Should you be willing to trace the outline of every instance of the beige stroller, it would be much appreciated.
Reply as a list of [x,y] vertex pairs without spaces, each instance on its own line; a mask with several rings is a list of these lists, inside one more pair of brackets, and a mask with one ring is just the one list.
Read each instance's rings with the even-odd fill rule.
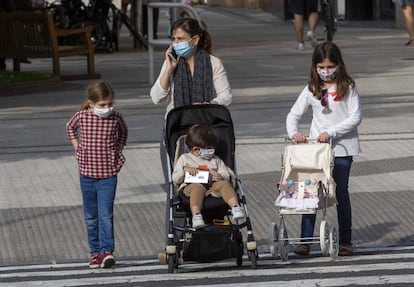
[[[336,258],[338,253],[338,238],[336,224],[328,224],[326,217],[327,208],[336,205],[335,190],[336,185],[332,177],[333,161],[333,156],[331,143],[318,143],[310,138],[307,143],[299,144],[294,144],[287,139],[285,141],[285,148],[282,158],[281,180],[278,185],[278,189],[279,193],[275,203],[278,209],[280,220],[279,227],[275,223],[271,223],[270,228],[270,252],[272,256],[276,256],[277,252],[283,261],[288,260],[289,245],[298,244],[303,240],[307,240],[311,244],[319,243],[323,256],[329,255],[333,258]],[[289,237],[285,223],[285,216],[290,215],[316,214],[318,210],[322,211],[323,217],[320,224],[320,228],[319,237],[309,237],[305,238],[297,237]]]

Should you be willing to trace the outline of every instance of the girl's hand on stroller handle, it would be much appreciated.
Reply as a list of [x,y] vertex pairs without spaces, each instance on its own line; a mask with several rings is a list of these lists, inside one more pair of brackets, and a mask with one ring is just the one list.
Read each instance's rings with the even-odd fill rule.
[[327,132],[323,132],[318,136],[317,141],[321,143],[328,143],[330,139],[330,135]]
[[292,143],[296,144],[297,143],[303,143],[307,142],[307,138],[302,134],[301,133],[297,133],[295,134],[291,137],[291,139]]

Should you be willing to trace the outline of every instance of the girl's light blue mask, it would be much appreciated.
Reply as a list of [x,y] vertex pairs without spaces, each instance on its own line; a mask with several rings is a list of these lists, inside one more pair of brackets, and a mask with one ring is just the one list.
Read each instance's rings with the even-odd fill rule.
[[186,58],[192,54],[193,49],[189,44],[189,43],[191,40],[183,42],[177,43],[173,43],[173,48],[176,54],[180,57]]
[[209,160],[213,157],[215,153],[215,149],[214,148],[208,149],[206,149],[200,148],[200,152],[199,156],[204,159]]

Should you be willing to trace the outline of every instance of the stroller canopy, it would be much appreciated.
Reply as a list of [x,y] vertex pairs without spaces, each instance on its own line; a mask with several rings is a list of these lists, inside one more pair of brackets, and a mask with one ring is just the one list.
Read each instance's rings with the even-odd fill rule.
[[232,119],[229,110],[225,107],[221,105],[211,104],[193,105],[177,107],[169,112],[166,120],[164,144],[169,155],[171,168],[173,166],[177,140],[180,136],[184,135],[191,126],[195,124],[206,125],[212,127],[219,137],[219,143],[216,149],[216,155],[220,157],[225,162],[227,166],[234,170],[235,160],[234,161],[235,147],[235,139]]

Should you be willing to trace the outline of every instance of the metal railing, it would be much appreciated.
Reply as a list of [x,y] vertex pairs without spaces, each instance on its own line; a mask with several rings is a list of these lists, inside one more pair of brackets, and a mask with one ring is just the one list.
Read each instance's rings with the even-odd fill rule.
[[155,82],[154,69],[154,47],[158,46],[158,48],[162,46],[166,48],[171,42],[171,39],[169,38],[154,39],[154,35],[153,10],[155,8],[169,8],[172,12],[171,22],[174,22],[177,18],[177,10],[181,9],[186,11],[190,18],[196,19],[202,25],[201,19],[196,9],[188,5],[177,3],[152,2],[148,4],[147,10],[148,14],[148,40],[147,38],[148,45],[149,67],[149,84],[151,85]]

